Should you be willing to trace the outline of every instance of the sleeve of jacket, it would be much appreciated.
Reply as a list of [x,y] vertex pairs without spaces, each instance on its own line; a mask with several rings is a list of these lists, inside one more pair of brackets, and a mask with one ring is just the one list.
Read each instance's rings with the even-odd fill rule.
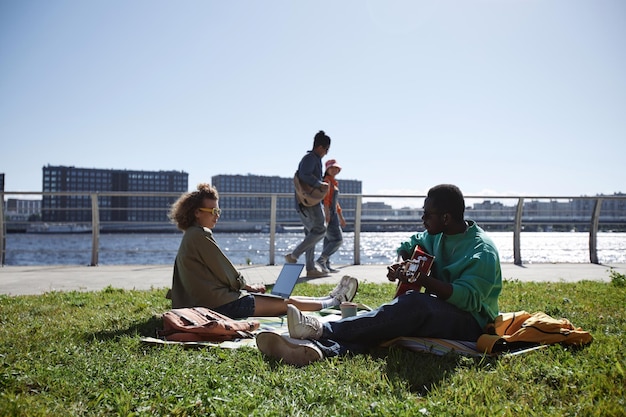
[[413,254],[416,246],[422,242],[421,234],[417,233],[410,237],[409,241],[402,242],[398,248],[397,247],[396,253],[401,256],[405,255],[409,257]]
[[320,163],[320,159],[316,155],[309,151],[302,159],[299,165],[298,170],[298,175],[301,180],[312,187],[319,188],[322,182],[321,179],[321,173],[317,172],[321,170]]
[[502,284],[498,282],[499,272],[499,260],[489,252],[483,252],[481,253],[476,253],[469,261],[461,276],[451,283],[453,289],[452,294],[447,301],[465,311],[472,312],[482,326],[486,325],[486,320],[495,318],[498,314],[497,307],[493,307],[490,298],[493,294],[494,288],[499,288]]
[[198,246],[199,251],[198,255],[205,266],[211,271],[213,276],[225,286],[233,290],[238,291],[246,287],[246,281],[242,274],[237,270],[212,237],[208,236],[204,236],[205,242],[200,243]]

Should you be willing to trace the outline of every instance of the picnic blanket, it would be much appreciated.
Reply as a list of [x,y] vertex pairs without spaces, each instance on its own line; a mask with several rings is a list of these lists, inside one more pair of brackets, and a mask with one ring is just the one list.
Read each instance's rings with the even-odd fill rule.
[[[479,357],[484,356],[516,355],[541,348],[546,346],[530,345],[514,350],[489,354],[479,350],[476,342],[422,337],[398,337],[382,344],[381,347],[401,347],[412,351],[428,353],[440,356],[454,353],[469,356]],[[219,348],[234,349],[244,347],[256,348],[256,338],[248,338],[222,342],[186,342],[168,341],[154,337],[142,337],[141,341],[148,344],[159,345],[182,345],[188,348],[215,347]],[[258,320],[261,324],[259,328],[254,334],[264,331],[270,331],[280,334],[288,334],[287,319],[285,315],[277,317],[251,317],[251,319]],[[319,312],[306,312],[310,315],[315,315],[322,321],[338,320],[342,317],[336,309],[326,309]]]
[[549,345],[541,345],[534,343],[516,347],[512,349],[489,353],[480,350],[476,342],[436,338],[418,337],[398,337],[382,344],[381,347],[392,347],[390,346],[402,347],[413,351],[429,353],[439,356],[442,356],[453,353],[469,356],[479,357],[486,356],[508,356],[517,355],[546,347]]
[[[153,337],[141,337],[140,340],[145,343],[149,344],[172,345],[182,345],[186,347],[215,347],[233,349],[243,347],[251,347],[256,348],[256,342],[254,338],[245,338],[222,342],[188,342],[168,341],[161,338]],[[251,332],[255,335],[263,331],[272,331],[281,334],[288,334],[287,317],[284,315],[275,317],[249,317],[248,319],[260,322],[260,326],[258,330]],[[316,312],[306,312],[307,315],[313,315],[322,321],[340,320],[341,316],[339,307],[330,307]],[[358,309],[364,311],[372,310],[365,304],[358,304]]]
[[[168,341],[160,338],[152,337],[142,337],[140,340],[145,343],[151,344],[172,345],[182,345],[186,347],[215,347],[233,349],[243,347],[251,347],[256,348],[256,340],[253,338],[245,338],[221,342],[188,342]],[[287,321],[286,316],[279,316],[277,317],[250,317],[251,320],[256,320],[260,322],[260,326],[258,330],[252,332],[254,335],[262,331],[272,331],[280,333],[288,332]]]

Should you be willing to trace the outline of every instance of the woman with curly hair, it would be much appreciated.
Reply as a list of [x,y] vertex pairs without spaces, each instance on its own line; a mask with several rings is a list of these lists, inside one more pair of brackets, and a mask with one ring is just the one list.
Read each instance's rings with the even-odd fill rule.
[[171,294],[172,308],[179,308],[203,306],[235,319],[256,316],[277,316],[286,314],[288,305],[292,304],[305,311],[316,311],[339,304],[344,301],[351,301],[357,290],[358,284],[357,279],[345,276],[334,290],[326,297],[291,297],[285,300],[279,298],[254,296],[265,291],[265,285],[249,285],[218,245],[211,230],[217,225],[221,212],[218,191],[210,184],[200,183],[195,191],[183,194],[171,207],[170,218],[184,234],[175,260]]

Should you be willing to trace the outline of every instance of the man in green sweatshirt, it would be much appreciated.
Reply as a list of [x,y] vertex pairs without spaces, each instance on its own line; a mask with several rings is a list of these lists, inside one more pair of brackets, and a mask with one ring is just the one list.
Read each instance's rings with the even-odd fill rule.
[[[415,283],[424,288],[426,292],[410,291],[370,312],[332,322],[322,323],[313,317],[304,315],[295,307],[289,307],[287,313],[290,338],[264,332],[257,336],[257,345],[262,352],[269,356],[280,358],[290,363],[303,365],[322,358],[350,353],[363,353],[385,341],[398,337],[428,337],[475,341],[481,335],[486,324],[494,320],[499,313],[498,298],[502,288],[501,270],[498,251],[494,243],[476,223],[464,218],[465,204],[463,194],[455,185],[441,184],[430,189],[424,203],[423,223],[426,230],[411,237],[409,241],[401,244],[397,252],[406,259],[418,245],[435,258],[430,274],[418,273]],[[393,280],[402,276],[404,263],[397,263],[388,267],[388,279]],[[307,343],[296,339],[309,339]]]

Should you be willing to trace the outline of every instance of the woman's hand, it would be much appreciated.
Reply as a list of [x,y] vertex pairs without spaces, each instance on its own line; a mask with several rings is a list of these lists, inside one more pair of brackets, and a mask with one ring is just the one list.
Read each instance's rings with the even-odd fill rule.
[[346,222],[342,215],[339,216],[340,226],[343,228],[345,228],[347,223]]
[[251,293],[264,293],[266,292],[266,288],[264,284],[256,284],[254,285],[247,285],[245,289],[247,291]]

